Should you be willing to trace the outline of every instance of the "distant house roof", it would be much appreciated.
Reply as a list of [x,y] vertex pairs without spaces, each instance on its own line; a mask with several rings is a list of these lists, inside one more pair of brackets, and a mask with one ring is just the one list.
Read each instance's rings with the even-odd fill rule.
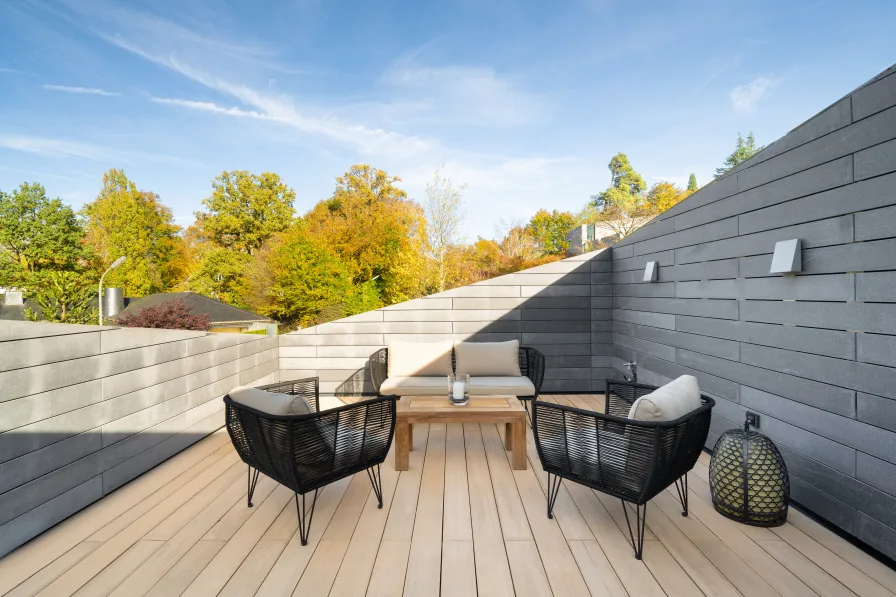
[[271,322],[271,319],[260,315],[193,292],[175,292],[171,293],[158,293],[139,298],[135,298],[127,300],[127,307],[118,315],[132,315],[138,313],[146,308],[157,306],[172,300],[181,299],[188,305],[193,315],[207,314],[210,318],[212,325],[219,326],[223,324],[237,324],[259,322]]

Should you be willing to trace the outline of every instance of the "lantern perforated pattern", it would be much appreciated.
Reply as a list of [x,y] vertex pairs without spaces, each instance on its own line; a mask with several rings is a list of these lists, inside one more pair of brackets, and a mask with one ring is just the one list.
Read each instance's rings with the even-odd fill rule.
[[770,527],[783,525],[786,521],[790,489],[786,465],[778,449],[770,439],[759,432],[739,430],[728,430],[720,436],[714,448],[709,471],[713,503],[717,511],[727,517],[750,525]]

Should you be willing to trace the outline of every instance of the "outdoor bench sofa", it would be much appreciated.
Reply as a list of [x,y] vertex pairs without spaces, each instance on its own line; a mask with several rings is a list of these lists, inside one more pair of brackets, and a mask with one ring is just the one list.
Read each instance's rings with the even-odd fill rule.
[[369,359],[369,367],[374,387],[380,395],[414,396],[433,395],[447,395],[448,389],[447,377],[453,375],[470,375],[469,392],[470,396],[488,396],[509,395],[519,397],[529,412],[529,403],[539,395],[544,377],[545,362],[544,355],[534,348],[519,345],[517,340],[506,342],[391,342],[388,347],[377,350]]

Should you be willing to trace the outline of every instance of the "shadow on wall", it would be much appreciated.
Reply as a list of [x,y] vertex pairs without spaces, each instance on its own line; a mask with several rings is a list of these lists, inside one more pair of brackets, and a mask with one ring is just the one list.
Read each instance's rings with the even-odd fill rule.
[[[112,444],[100,430],[94,430],[71,437],[63,433],[23,433],[14,431],[3,433],[0,445],[0,557],[25,542],[214,432],[224,424],[223,411],[199,421],[186,430],[178,433],[166,433],[162,430],[144,431]],[[46,447],[12,459],[7,458],[23,447],[38,444]]]
[[282,380],[320,376],[322,394],[331,394],[345,400],[375,393],[367,363],[369,356],[393,340],[412,342],[457,341],[499,341],[518,340],[521,346],[530,346],[546,354],[546,371],[542,393],[603,391],[603,380],[613,376],[611,317],[612,297],[610,252],[605,250],[578,256],[314,327],[280,337],[280,367]]

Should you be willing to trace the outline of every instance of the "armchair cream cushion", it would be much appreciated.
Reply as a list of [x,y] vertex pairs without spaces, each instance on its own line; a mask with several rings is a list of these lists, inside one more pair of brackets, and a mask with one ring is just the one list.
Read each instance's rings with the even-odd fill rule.
[[436,342],[409,342],[393,341],[388,344],[388,377],[416,377],[447,376],[452,373],[451,353],[452,347],[452,340]]
[[519,362],[519,340],[512,340],[505,342],[459,342],[455,344],[456,374],[460,375],[469,374],[470,376],[497,377],[503,376],[520,377],[521,373]]
[[632,405],[627,418],[644,421],[673,421],[699,408],[702,404],[698,384],[695,377],[688,375],[684,375],[638,399]]
[[235,402],[262,412],[268,414],[281,416],[288,415],[301,415],[313,412],[312,408],[303,397],[271,392],[252,387],[238,386],[229,392],[230,399]]

